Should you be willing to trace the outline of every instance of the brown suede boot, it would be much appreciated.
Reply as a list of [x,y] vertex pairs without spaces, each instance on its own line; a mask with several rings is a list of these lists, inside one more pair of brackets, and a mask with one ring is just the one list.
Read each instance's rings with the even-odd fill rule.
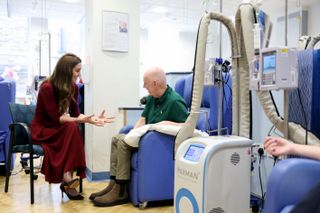
[[92,193],[89,197],[90,200],[94,200],[97,197],[103,196],[104,195],[111,191],[113,187],[115,184],[115,180],[111,179],[107,187],[106,187],[102,190],[98,192],[94,193]]
[[115,184],[111,191],[103,196],[97,197],[93,200],[93,203],[97,206],[103,207],[106,206],[111,206],[123,204],[128,202],[128,198],[127,185],[129,184],[121,184],[115,183]]

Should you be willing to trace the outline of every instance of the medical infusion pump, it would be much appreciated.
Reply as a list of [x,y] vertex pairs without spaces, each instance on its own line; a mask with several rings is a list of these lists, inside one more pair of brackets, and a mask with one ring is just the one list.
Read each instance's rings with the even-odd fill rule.
[[270,90],[289,89],[293,89],[298,87],[298,66],[297,51],[295,48],[291,48],[285,47],[281,48],[269,48],[261,49],[259,55],[255,56],[255,58],[250,64],[250,90]]

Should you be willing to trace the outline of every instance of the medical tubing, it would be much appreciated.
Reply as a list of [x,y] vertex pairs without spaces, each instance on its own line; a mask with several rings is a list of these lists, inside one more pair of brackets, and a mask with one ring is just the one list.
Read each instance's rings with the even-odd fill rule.
[[[236,76],[237,74],[236,68],[237,66],[239,54],[238,51],[238,45],[234,26],[231,20],[219,13],[211,12],[203,16],[200,23],[199,32],[197,42],[194,77],[192,96],[191,109],[190,113],[186,121],[182,126],[180,130],[177,135],[175,143],[175,149],[176,151],[181,142],[190,137],[191,137],[196,125],[198,113],[195,113],[200,110],[200,106],[203,92],[204,74],[204,66],[205,60],[206,46],[208,31],[208,25],[210,24],[210,20],[216,20],[222,22],[227,28],[230,37],[232,41],[231,43],[232,51],[232,63],[234,67],[234,72],[232,73]],[[238,98],[233,95],[233,121],[239,121],[238,117],[239,113],[237,113]],[[236,77],[235,76],[232,83],[234,86],[239,79]],[[238,130],[238,126],[233,124],[233,129]]]
[[[275,108],[275,110],[277,114],[278,117],[280,117],[280,113],[279,112],[276,104],[273,97],[272,91],[271,90],[269,91],[270,97]],[[282,117],[281,119],[283,120]]]
[[[190,102],[193,98],[193,89],[194,83],[195,69],[196,65],[197,57],[196,58],[197,54],[198,42],[196,42],[195,52],[194,59],[194,64],[192,70],[193,75],[192,82],[191,93],[191,97]],[[203,18],[203,15],[200,20],[197,32],[197,36],[196,41],[198,41],[200,28],[200,25]],[[189,103],[190,105],[191,107],[191,103]]]
[[208,32],[208,26],[210,22],[207,17],[207,14],[204,14],[201,19],[197,39],[195,55],[195,65],[194,69],[193,80],[191,100],[191,107],[189,115],[187,119],[180,129],[176,137],[175,142],[175,153],[181,143],[186,139],[192,136],[192,132],[194,131],[196,125],[198,113],[194,113],[200,111],[200,106],[203,90],[203,83],[204,79],[203,77],[204,67],[204,63],[206,47],[206,40]]
[[[249,31],[252,32],[252,26],[254,21],[252,9],[251,4],[241,4],[236,14],[235,20],[236,26],[236,30],[238,41],[240,45],[239,50],[239,54],[242,56],[239,58],[238,71],[239,78],[238,85],[238,90],[235,92],[238,92],[240,96],[239,101],[239,111],[241,112],[239,116],[239,135],[245,137],[250,138],[251,133],[250,132],[250,123],[253,122],[249,119],[251,118],[250,114],[251,110],[249,91],[249,65],[247,62],[247,56],[248,46],[250,46],[253,41],[253,33],[249,34],[250,38],[249,40],[243,36],[243,32]],[[245,25],[248,21],[251,25]],[[248,13],[252,16],[247,16]]]
[[231,42],[232,63],[233,69],[234,67],[232,74],[232,89],[233,93],[232,98],[232,134],[235,135],[240,135],[239,129],[240,123],[240,116],[242,112],[238,111],[240,110],[239,105],[240,107],[240,93],[237,92],[240,91],[239,82],[240,82],[238,69],[239,69],[238,65],[239,57],[239,50],[238,41],[234,25],[232,22],[232,20],[219,13],[212,12],[209,14],[211,20],[215,20],[220,22],[224,24],[227,29]]

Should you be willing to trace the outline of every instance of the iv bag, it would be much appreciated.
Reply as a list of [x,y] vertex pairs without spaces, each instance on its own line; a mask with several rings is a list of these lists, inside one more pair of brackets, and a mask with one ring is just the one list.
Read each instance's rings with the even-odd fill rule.
[[211,59],[205,62],[204,82],[204,85],[207,86],[213,86],[215,82],[214,71],[214,60],[211,60]]

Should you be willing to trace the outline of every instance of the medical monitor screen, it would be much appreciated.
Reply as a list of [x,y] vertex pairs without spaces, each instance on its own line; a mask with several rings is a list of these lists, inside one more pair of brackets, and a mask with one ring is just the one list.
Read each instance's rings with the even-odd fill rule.
[[200,157],[204,150],[204,147],[194,145],[190,145],[184,157],[187,160],[197,162],[200,158]]
[[263,53],[262,58],[262,84],[265,85],[272,85],[276,83],[275,81],[276,63],[276,52],[274,51],[270,52]]

